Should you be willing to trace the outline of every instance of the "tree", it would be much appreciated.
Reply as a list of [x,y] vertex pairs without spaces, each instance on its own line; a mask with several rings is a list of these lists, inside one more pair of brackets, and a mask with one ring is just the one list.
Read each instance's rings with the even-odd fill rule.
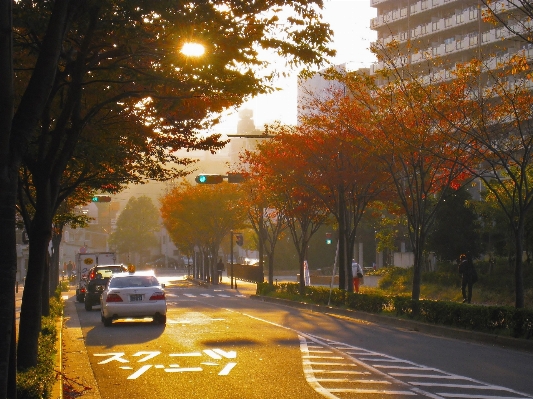
[[328,212],[316,195],[311,194],[306,187],[306,181],[309,175],[305,160],[298,148],[300,140],[293,127],[279,125],[275,129],[273,138],[259,144],[256,152],[247,152],[243,160],[249,168],[249,178],[257,181],[264,191],[269,191],[268,204],[261,204],[261,207],[275,209],[284,214],[294,244],[298,253],[300,273],[299,285],[300,293],[304,293],[305,289],[304,270],[304,263],[306,259],[308,244],[311,238],[327,218]]
[[486,7],[483,11],[483,20],[497,25],[501,25],[513,34],[519,37],[526,42],[533,44],[533,31],[530,22],[533,18],[533,6],[530,0],[507,0],[505,6],[503,3],[493,0],[481,0],[482,4]]
[[240,204],[242,193],[238,185],[227,183],[212,185],[192,185],[184,180],[161,199],[161,213],[165,227],[173,241],[178,247],[192,245],[198,246],[208,264],[208,270],[207,277],[211,276],[212,284],[219,284],[215,267],[218,257],[219,249],[223,239],[233,230],[242,228],[246,226],[247,212]]
[[[368,204],[384,195],[389,187],[389,175],[371,149],[367,148],[368,143],[364,135],[354,133],[351,127],[357,124],[361,129],[369,111],[362,107],[357,108],[346,94],[346,89],[332,89],[325,95],[321,92],[313,95],[309,103],[304,105],[304,114],[298,129],[301,143],[295,147],[306,161],[308,171],[307,188],[322,201],[324,205],[335,218],[338,226],[339,252],[339,288],[353,291],[351,265],[354,254],[357,228]],[[324,75],[329,79],[343,82],[346,78],[344,73],[340,73],[332,69]]]
[[156,234],[160,230],[159,213],[157,208],[149,197],[145,196],[138,197],[131,197],[123,210],[118,217],[116,225],[116,229],[111,235],[109,240],[111,245],[116,247],[118,253],[124,254],[128,254],[128,260],[130,254],[138,254],[139,256],[144,252],[158,245],[158,240]]
[[446,133],[450,130],[457,131],[456,127],[451,127],[448,120],[453,118],[455,102],[455,92],[451,89],[460,90],[446,82],[435,82],[427,89],[424,80],[412,75],[407,80],[399,70],[391,68],[381,73],[389,78],[388,83],[378,86],[375,81],[377,77],[369,77],[358,74],[347,75],[344,81],[349,99],[355,109],[366,108],[368,117],[348,124],[354,134],[361,135],[368,143],[367,147],[379,159],[389,172],[395,188],[399,204],[401,204],[407,220],[409,238],[414,254],[414,268],[412,300],[419,301],[421,271],[426,240],[436,212],[448,190],[459,185],[461,180],[465,178],[464,165],[471,162],[470,153],[463,151],[465,145],[449,146]]
[[481,253],[480,240],[480,228],[477,213],[471,196],[464,186],[459,189],[449,191],[443,197],[442,204],[435,213],[435,222],[432,227],[428,236],[427,247],[436,253],[441,259],[451,261],[457,260],[460,254],[465,254],[469,251],[474,259]]
[[[317,10],[323,2],[271,0],[250,6],[239,1],[190,2],[162,1],[149,3],[138,1],[117,4],[103,2],[61,0],[49,7],[49,3],[17,2],[13,4],[17,44],[17,81],[20,87],[15,117],[3,116],[11,127],[2,132],[6,144],[13,133],[17,140],[11,140],[5,170],[17,170],[23,161],[31,174],[37,200],[33,219],[28,227],[31,245],[27,283],[30,289],[21,313],[21,335],[19,341],[19,367],[23,369],[36,364],[36,345],[40,324],[40,313],[31,308],[34,298],[40,295],[47,248],[51,236],[52,216],[62,200],[60,184],[62,175],[75,158],[78,173],[72,181],[86,181],[96,170],[104,168],[114,179],[112,184],[101,188],[114,193],[129,181],[140,181],[143,177],[164,179],[177,174],[159,164],[178,160],[172,151],[180,148],[213,150],[223,145],[216,136],[201,138],[194,135],[196,131],[213,123],[222,110],[241,103],[248,96],[269,91],[274,74],[258,75],[257,70],[268,62],[257,57],[256,45],[275,50],[292,65],[320,64],[331,51],[326,48],[331,35],[328,26],[320,22]],[[192,38],[203,43],[209,56],[200,62],[176,55],[176,46]],[[283,5],[293,12],[284,25],[277,16],[266,19],[264,12]],[[97,154],[111,154],[114,150],[122,150],[112,163],[93,162]],[[5,68],[13,58],[7,45],[0,57]],[[17,193],[16,184],[12,179],[5,182],[6,195]],[[5,270],[14,270],[13,254],[6,254]],[[12,12],[5,2],[7,16]],[[23,83],[30,82],[22,94]],[[283,31],[281,40],[276,34]]]
[[[533,192],[531,182],[533,175],[533,128],[531,124],[533,120],[533,94],[530,88],[533,77],[526,56],[516,55],[499,64],[497,70],[488,71],[480,60],[474,60],[457,69],[454,84],[462,90],[462,99],[455,111],[461,117],[449,122],[455,128],[448,140],[455,146],[462,146],[478,160],[476,164],[465,165],[471,174],[479,178],[506,215],[514,241],[514,252],[511,258],[514,263],[516,308],[524,308],[523,255],[525,226],[527,216],[533,206]],[[479,83],[490,80],[491,84],[479,91]]]
[[[276,246],[288,226],[285,213],[283,209],[268,208],[266,204],[273,204],[272,193],[260,180],[247,178],[242,184],[244,193],[249,193],[242,199],[242,204],[248,211],[248,217],[251,225],[257,236],[258,247],[262,249],[266,252],[268,260],[268,283],[273,286],[274,274],[274,259]],[[243,161],[241,174],[247,175],[245,161]],[[259,250],[260,262],[263,254]]]

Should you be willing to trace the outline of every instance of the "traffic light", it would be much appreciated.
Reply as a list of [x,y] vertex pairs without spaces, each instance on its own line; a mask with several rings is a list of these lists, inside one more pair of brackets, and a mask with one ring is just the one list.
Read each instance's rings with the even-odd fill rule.
[[326,244],[332,244],[332,234],[330,233],[326,233]]
[[227,177],[228,179],[228,183],[242,183],[244,180],[244,175],[241,173],[228,173]]
[[94,202],[99,202],[97,203],[104,202],[111,202],[111,197],[106,195],[96,195],[92,197],[91,201]]
[[195,179],[195,181],[199,184],[218,184],[223,182],[223,177],[222,175],[212,174],[199,174]]
[[238,246],[242,246],[243,244],[243,235],[241,234],[236,234],[236,243]]

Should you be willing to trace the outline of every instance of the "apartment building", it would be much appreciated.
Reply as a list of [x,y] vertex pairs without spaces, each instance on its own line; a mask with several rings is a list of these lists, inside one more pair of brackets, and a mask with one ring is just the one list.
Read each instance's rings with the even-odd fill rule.
[[[529,44],[505,27],[483,22],[482,15],[485,8],[481,0],[371,0],[371,6],[377,9],[377,16],[371,20],[371,28],[377,32],[377,41],[373,44],[379,49],[383,49],[393,41],[399,43],[398,51],[394,54],[390,54],[396,66],[419,66],[427,68],[429,59],[438,59],[445,63],[433,66],[432,74],[442,74],[441,78],[447,78],[456,63],[466,62],[474,58],[483,60],[487,69],[493,69],[502,61],[518,52],[525,52],[527,56],[533,58],[533,50]],[[505,1],[495,1],[491,7],[502,15],[514,9],[513,5]],[[523,20],[510,23],[517,31],[523,31],[524,27],[533,26],[524,16]],[[384,67],[384,62],[376,62],[371,69],[371,74]],[[515,17],[521,13],[514,13]]]

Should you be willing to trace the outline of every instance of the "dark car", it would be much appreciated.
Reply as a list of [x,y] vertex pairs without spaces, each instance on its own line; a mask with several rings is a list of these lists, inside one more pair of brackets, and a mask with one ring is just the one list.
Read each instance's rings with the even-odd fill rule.
[[122,265],[98,265],[89,270],[84,301],[85,305],[85,310],[91,311],[93,306],[100,304],[100,298],[102,293],[106,288],[110,278],[113,274],[127,272],[126,266]]

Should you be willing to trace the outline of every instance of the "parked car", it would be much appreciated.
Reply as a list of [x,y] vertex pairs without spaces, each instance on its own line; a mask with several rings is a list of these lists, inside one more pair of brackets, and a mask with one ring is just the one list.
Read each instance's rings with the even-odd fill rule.
[[93,306],[100,304],[100,297],[113,274],[118,273],[126,272],[127,270],[126,266],[122,265],[99,265],[92,267],[89,271],[85,288],[84,298],[85,310],[91,311]]
[[111,278],[101,297],[101,319],[105,327],[112,326],[113,320],[127,318],[140,318],[151,317],[155,323],[166,324],[166,318],[167,306],[164,285],[160,283],[152,271],[135,271],[131,268],[127,273],[114,274]]

